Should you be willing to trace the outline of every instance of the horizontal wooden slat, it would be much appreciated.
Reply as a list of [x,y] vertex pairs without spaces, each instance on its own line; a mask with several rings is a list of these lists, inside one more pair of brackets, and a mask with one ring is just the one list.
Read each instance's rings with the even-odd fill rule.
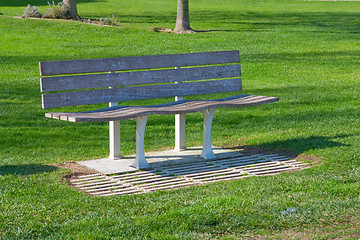
[[202,94],[226,92],[239,91],[242,89],[241,78],[233,79],[210,81],[190,82],[179,84],[174,84],[152,85],[131,87],[127,87],[107,89],[101,89],[81,91],[43,94],[43,108],[48,108],[69,106],[91,104],[110,102],[118,102],[134,100],[147,99],[161,98],[177,96],[184,96]]
[[45,76],[67,74],[90,73],[98,72],[121,71],[126,70],[147,69],[188,66],[217,64],[230,63],[237,63],[240,61],[239,56],[239,51],[225,51],[221,52],[190,53],[186,54],[160,55],[127,57],[115,58],[94,59],[74,60],[62,61],[40,62],[39,64],[41,76]]
[[85,89],[110,87],[136,85],[158,83],[163,83],[187,81],[236,77],[240,76],[240,65],[236,64],[237,65],[225,65],[206,67],[187,68],[175,69],[144,71],[126,72],[102,74],[78,75],[55,77],[51,77],[41,78],[41,91],[43,92],[68,90]]
[[85,121],[89,122],[106,121],[110,121],[127,119],[145,115],[160,114],[164,115],[181,114],[202,111],[206,109],[222,107],[246,107],[255,106],[278,101],[279,99],[275,97],[260,96],[252,95],[238,95],[230,98],[211,100],[190,100],[174,102],[161,105],[147,106],[118,106],[89,112],[77,113],[46,113],[45,116],[50,118],[54,118],[68,121],[79,122]]

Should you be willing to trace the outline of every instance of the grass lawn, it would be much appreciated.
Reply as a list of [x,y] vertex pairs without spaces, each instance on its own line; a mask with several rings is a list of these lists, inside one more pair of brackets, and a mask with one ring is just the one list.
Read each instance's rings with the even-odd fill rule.
[[[260,238],[331,239],[335,238],[360,239],[360,2],[352,1],[248,0],[190,0],[191,25],[195,29],[212,31],[186,35],[152,32],[153,27],[174,28],[176,15],[176,1],[156,0],[77,0],[80,17],[98,19],[115,15],[123,27],[107,27],[69,21],[13,18],[22,13],[27,4],[37,5],[43,14],[47,7],[46,0],[0,0],[0,17],[0,239],[215,239]],[[300,159],[316,161],[313,168],[297,172],[263,177],[252,177],[241,180],[134,196],[112,197],[91,197],[68,186],[62,179],[71,171],[56,166],[64,162],[106,157],[108,153],[108,123],[72,123],[45,118],[41,105],[38,62],[43,61],[213,51],[219,50],[240,50],[243,76],[243,93],[280,97],[280,102],[259,107],[243,109],[218,109],[214,119],[212,144],[219,146],[282,151],[298,155]],[[146,151],[173,148],[174,116],[150,116],[144,141]],[[196,113],[187,115],[187,142],[190,147],[200,145],[202,140],[202,115]],[[122,153],[129,154],[135,153],[135,122],[122,120]],[[299,211],[285,216],[279,212],[295,206]]]

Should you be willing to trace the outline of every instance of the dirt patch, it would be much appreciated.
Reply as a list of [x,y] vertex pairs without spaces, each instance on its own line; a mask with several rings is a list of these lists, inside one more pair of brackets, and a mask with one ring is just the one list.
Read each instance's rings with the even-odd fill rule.
[[163,28],[155,27],[151,27],[153,28],[149,28],[149,31],[159,32],[163,32],[172,33],[172,30],[168,28]]
[[71,173],[67,175],[64,176],[64,180],[68,182],[73,179],[75,179],[80,176],[94,174],[98,174],[99,172],[95,170],[88,168],[77,163],[73,161],[69,162],[67,162],[59,164],[55,164],[53,165],[59,168],[63,168],[70,169],[71,171]]
[[323,158],[312,155],[308,155],[302,154],[304,155],[300,155],[295,158],[296,160],[306,162],[311,163],[311,165],[316,166],[316,165],[320,165],[322,159]]

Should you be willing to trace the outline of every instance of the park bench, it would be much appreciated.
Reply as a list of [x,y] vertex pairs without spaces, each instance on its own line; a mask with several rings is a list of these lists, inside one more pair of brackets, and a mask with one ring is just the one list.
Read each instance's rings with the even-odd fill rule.
[[[195,112],[202,112],[204,117],[203,130],[203,145],[201,157],[205,159],[215,159],[211,144],[211,128],[215,109],[221,107],[250,107],[278,101],[276,97],[249,95],[238,95],[219,99],[201,100],[194,100],[184,99],[183,96],[218,93],[234,92],[242,90],[242,84],[239,51],[225,51],[221,52],[211,52],[165,55],[142,56],[111,58],[40,62],[41,87],[43,108],[52,108],[104,103],[109,103],[109,107],[85,112],[55,112],[45,113],[46,117],[75,122],[97,122],[104,121],[109,122],[110,136],[110,159],[120,159],[120,120],[129,119],[136,120],[136,155],[134,163],[134,167],[141,169],[149,167],[144,154],[144,137],[147,120],[149,115],[175,115],[175,150],[181,151],[186,149],[185,136],[185,114]],[[149,99],[167,98],[175,96],[175,101],[163,104],[140,106],[134,106],[118,105],[118,102]]]

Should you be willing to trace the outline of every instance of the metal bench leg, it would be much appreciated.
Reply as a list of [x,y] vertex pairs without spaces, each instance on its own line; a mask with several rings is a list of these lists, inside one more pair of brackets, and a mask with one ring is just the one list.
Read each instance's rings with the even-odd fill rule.
[[176,114],[175,117],[175,150],[178,151],[186,150],[186,115],[184,114]]
[[134,164],[134,167],[140,169],[144,169],[149,168],[149,165],[146,160],[144,152],[144,137],[146,125],[148,118],[148,116],[142,116],[140,117],[136,117],[136,156]]
[[208,109],[204,111],[203,112],[204,117],[203,128],[203,145],[202,152],[200,156],[201,157],[205,159],[215,159],[216,157],[212,149],[211,142],[211,132],[212,122],[216,108],[212,109]]
[[109,131],[110,149],[110,153],[109,158],[115,160],[115,159],[119,159],[121,158],[120,145],[120,120],[118,121],[110,121],[109,124]]
[[[121,157],[120,146],[120,120],[116,121],[109,121],[109,133],[110,151],[109,158],[113,160],[122,158]],[[109,102],[109,107],[119,106],[117,102]]]

